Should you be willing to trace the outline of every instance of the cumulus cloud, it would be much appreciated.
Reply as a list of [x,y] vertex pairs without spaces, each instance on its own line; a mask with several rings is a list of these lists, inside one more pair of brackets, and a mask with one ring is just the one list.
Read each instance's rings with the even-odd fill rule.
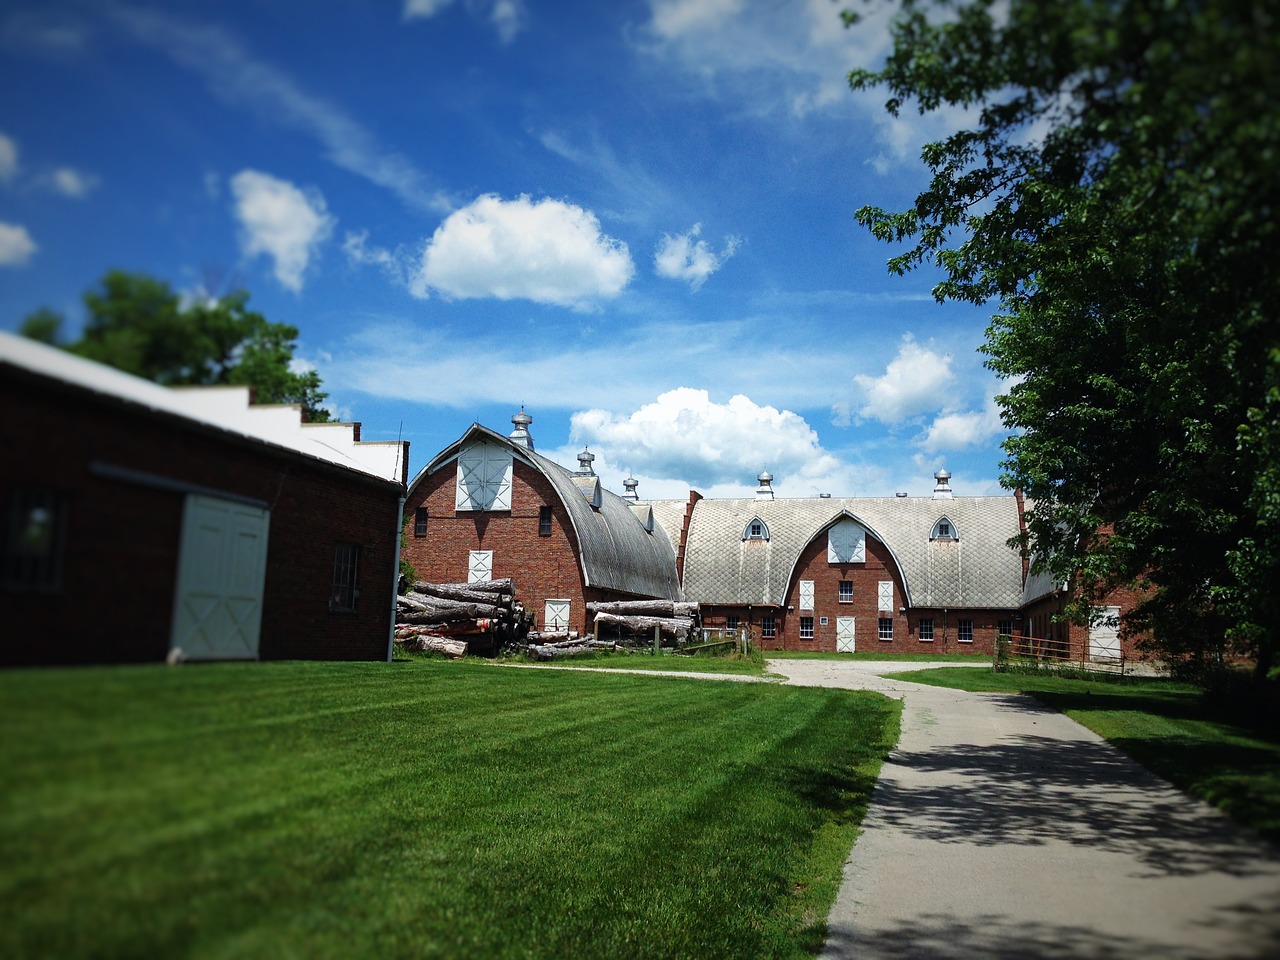
[[726,403],[714,403],[706,390],[682,387],[668,391],[628,415],[595,408],[578,412],[571,416],[571,440],[607,452],[610,461],[641,476],[662,480],[677,480],[705,492],[731,490],[739,496],[754,489],[756,476],[765,468],[778,477],[777,490],[794,495],[810,495],[851,484],[852,468],[822,448],[816,431],[798,413],[760,405],[743,395],[735,395]]
[[235,214],[241,225],[241,249],[248,258],[264,253],[274,261],[274,274],[282,285],[296,293],[302,289],[304,273],[321,243],[328,238],[336,221],[328,214],[324,198],[315,190],[303,191],[291,183],[257,171],[244,170],[231,179],[231,187],[235,202]]
[[38,248],[37,244],[33,241],[25,227],[6,223],[0,221],[0,266],[8,266],[19,267],[25,265]]
[[14,140],[0,132],[0,182],[5,182],[14,178],[18,170],[18,149]]
[[601,299],[616,297],[631,281],[635,269],[626,244],[604,234],[596,215],[578,206],[549,198],[534,203],[527,194],[508,202],[495,195],[485,195],[449,216],[437,229],[425,249],[413,286],[421,295],[431,288],[450,298],[522,299],[582,309]]
[[[495,29],[502,43],[507,44],[513,41],[520,31],[527,27],[528,15],[523,0],[466,0],[465,6],[471,15],[487,20]],[[455,0],[406,0],[403,11],[403,18],[407,21],[415,19],[429,19],[452,5]]]
[[943,407],[955,377],[951,369],[952,357],[925,348],[908,335],[903,340],[897,355],[887,366],[883,376],[875,377],[860,374],[853,378],[865,396],[865,402],[857,411],[859,416],[889,424],[895,424],[914,416]]
[[920,441],[920,445],[928,452],[955,451],[985,443],[1005,430],[999,406],[994,396],[989,396],[981,410],[975,411],[947,413],[936,418]]
[[687,282],[693,291],[698,291],[710,275],[720,269],[726,261],[734,255],[740,243],[739,238],[732,236],[726,238],[724,249],[718,254],[711,250],[704,240],[698,239],[701,231],[701,224],[697,223],[685,234],[665,234],[656,249],[654,260],[655,271],[659,277]]

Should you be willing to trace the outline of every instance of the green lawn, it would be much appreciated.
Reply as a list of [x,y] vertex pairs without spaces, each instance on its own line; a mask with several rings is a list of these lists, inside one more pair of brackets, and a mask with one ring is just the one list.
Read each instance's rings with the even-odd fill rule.
[[887,698],[839,691],[417,661],[392,664],[260,664],[3,672],[0,681],[0,957],[802,957],[820,948],[827,912],[883,757],[897,738],[898,706]]
[[1083,724],[1171,783],[1217,806],[1274,841],[1280,841],[1280,741],[1231,721],[1193,685],[1160,679],[1080,680],[1030,674],[995,673],[989,668],[942,668],[896,675],[902,679],[963,690],[1029,693]]
[[[761,676],[766,672],[765,658],[760,651],[754,649],[747,658],[735,653],[721,654],[701,652],[690,655],[678,655],[669,650],[663,650],[656,656],[642,650],[623,653],[602,652],[538,664],[543,666],[636,670],[676,671],[696,673],[712,673],[732,675]],[[532,663],[536,662],[525,658],[514,658],[505,662]]]

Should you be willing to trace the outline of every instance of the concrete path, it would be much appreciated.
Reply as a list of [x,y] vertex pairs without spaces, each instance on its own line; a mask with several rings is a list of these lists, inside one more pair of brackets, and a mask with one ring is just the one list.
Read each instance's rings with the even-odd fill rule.
[[877,690],[904,699],[902,739],[883,770],[830,920],[824,958],[1225,958],[1280,957],[1280,853],[1206,805],[1172,789],[1082,726],[1026,697],[951,691],[877,676],[935,664],[777,660],[769,666],[795,684]]

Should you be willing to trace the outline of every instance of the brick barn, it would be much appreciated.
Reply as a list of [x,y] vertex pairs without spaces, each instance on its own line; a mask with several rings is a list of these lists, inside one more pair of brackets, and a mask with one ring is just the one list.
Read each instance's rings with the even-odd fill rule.
[[515,428],[508,437],[477,424],[428,463],[409,485],[406,503],[404,556],[415,568],[418,578],[432,582],[470,582],[512,577],[519,599],[534,616],[538,629],[588,630],[586,602],[644,598],[680,599],[675,551],[669,539],[656,526],[652,509],[603,489],[592,467],[593,456],[584,449],[575,473],[536,452],[528,427],[532,419],[522,412],[513,418]]
[[388,659],[408,443],[361,443],[359,424],[303,424],[297,407],[251,406],[247,387],[167,388],[25,339],[0,332],[0,494],[4,520],[0,580],[0,662],[7,665],[142,662],[175,659]]
[[[1067,636],[1068,626],[1049,623],[1065,602],[1061,591],[1028,574],[1026,562],[1007,542],[1021,531],[1025,505],[1021,496],[956,496],[947,471],[939,470],[931,496],[775,498],[770,474],[760,474],[754,498],[705,498],[693,491],[687,500],[640,501],[635,480],[628,478],[622,497],[601,489],[585,450],[576,473],[534,453],[528,415],[521,410],[508,437],[477,425],[433,460],[409,486],[405,555],[425,580],[452,581],[513,577],[520,597],[544,625],[557,622],[584,633],[592,629],[583,604],[594,600],[641,598],[680,599],[699,603],[704,627],[749,630],[764,649],[901,653],[992,653],[997,636]],[[1093,637],[1091,650],[1103,656],[1119,651],[1122,641],[1103,624],[1071,633],[1078,651],[1083,630]],[[1123,653],[1134,656],[1132,640],[1123,640]],[[1127,610],[1120,597],[1108,600]]]

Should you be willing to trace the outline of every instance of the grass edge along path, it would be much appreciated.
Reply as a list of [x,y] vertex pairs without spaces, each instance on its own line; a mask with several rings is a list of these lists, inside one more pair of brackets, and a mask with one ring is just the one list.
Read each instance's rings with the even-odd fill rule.
[[892,675],[897,679],[974,692],[1024,693],[1079,722],[1176,787],[1215,806],[1274,843],[1280,843],[1280,741],[1232,721],[1192,684],[1157,678],[1082,680],[1031,674],[995,673],[989,668],[942,668]]
[[804,957],[820,950],[831,903],[884,757],[897,740],[900,703],[872,694],[755,684],[663,682],[621,674],[487,669],[466,664],[417,662],[390,664],[279,663],[3,672],[0,676],[0,952],[5,958],[117,956],[270,957]]

